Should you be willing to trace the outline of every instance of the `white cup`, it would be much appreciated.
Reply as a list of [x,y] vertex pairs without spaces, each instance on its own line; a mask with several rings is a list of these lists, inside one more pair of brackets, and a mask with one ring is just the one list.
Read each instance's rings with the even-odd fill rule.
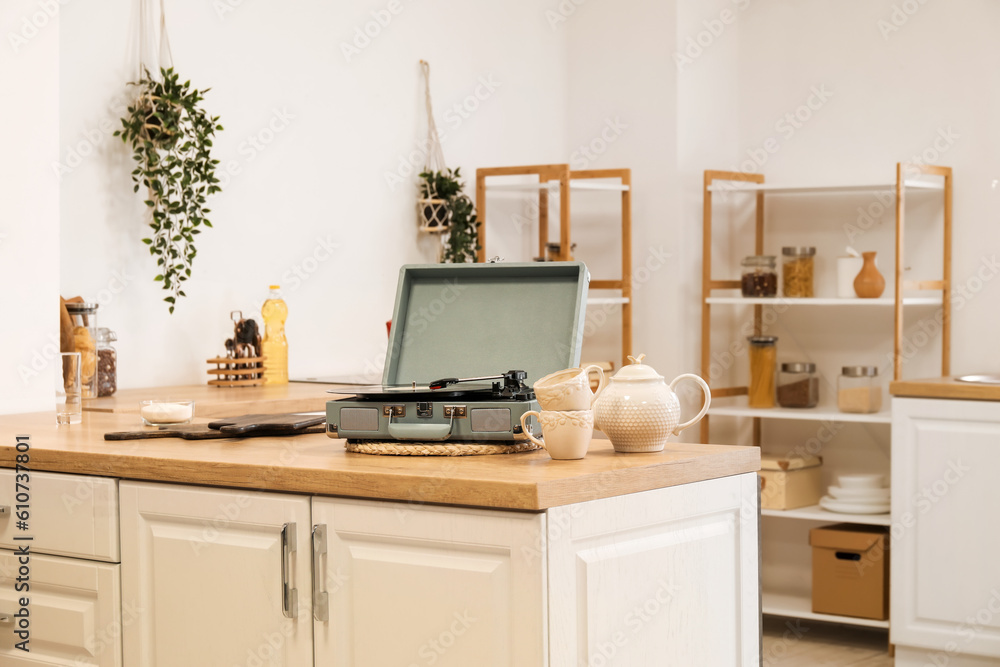
[[844,256],[837,258],[837,296],[840,298],[855,298],[857,297],[854,287],[854,281],[863,266],[863,257]]
[[[531,441],[545,448],[552,459],[563,460],[581,459],[585,457],[593,435],[593,410],[565,411],[544,411],[530,411],[522,414],[520,420],[523,431]],[[526,423],[527,418],[532,415],[536,416],[541,425],[544,440],[538,440],[531,433]]]
[[535,382],[533,386],[537,399],[543,410],[558,411],[574,411],[591,410],[596,393],[591,390],[589,372],[596,369],[600,377],[597,393],[599,394],[604,387],[606,380],[602,367],[595,365],[590,365],[584,368],[571,368],[555,372],[544,377]]

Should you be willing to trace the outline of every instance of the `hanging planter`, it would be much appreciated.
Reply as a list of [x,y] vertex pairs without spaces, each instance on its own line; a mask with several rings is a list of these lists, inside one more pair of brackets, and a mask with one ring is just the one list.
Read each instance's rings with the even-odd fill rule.
[[[190,278],[193,261],[197,253],[195,238],[203,229],[213,226],[206,216],[211,210],[205,207],[207,196],[221,191],[214,171],[219,161],[211,157],[212,139],[216,131],[222,130],[218,117],[211,117],[200,107],[205,91],[192,88],[189,81],[183,83],[170,65],[171,59],[162,2],[160,6],[160,32],[158,38],[149,19],[153,12],[150,0],[139,0],[139,78],[131,83],[138,91],[135,100],[121,120],[123,128],[113,133],[131,147],[136,166],[131,175],[136,193],[143,186],[148,196],[144,201],[150,213],[149,224],[153,234],[143,240],[151,255],[157,258],[158,273],[155,278],[169,294],[165,299],[172,314],[179,298],[186,296],[182,285]],[[159,68],[153,75],[145,64],[149,58],[145,50],[146,42],[159,40]],[[153,33],[152,40],[147,40],[147,33]]]
[[421,232],[435,234],[447,234],[442,240],[440,261],[454,263],[475,262],[479,248],[477,229],[479,225],[473,202],[463,191],[464,184],[460,181],[460,168],[450,169],[446,167],[433,115],[429,81],[429,64],[425,61],[420,61],[426,88],[426,107],[428,120],[427,161],[421,174],[417,207],[419,228]]

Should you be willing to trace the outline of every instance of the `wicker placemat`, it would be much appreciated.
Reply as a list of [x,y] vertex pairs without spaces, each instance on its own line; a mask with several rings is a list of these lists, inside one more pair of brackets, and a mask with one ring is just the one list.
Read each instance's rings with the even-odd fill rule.
[[398,442],[380,442],[347,440],[345,446],[348,452],[376,455],[417,456],[464,456],[509,454],[536,450],[542,448],[531,441],[516,442],[511,444],[471,443],[409,442],[403,445]]

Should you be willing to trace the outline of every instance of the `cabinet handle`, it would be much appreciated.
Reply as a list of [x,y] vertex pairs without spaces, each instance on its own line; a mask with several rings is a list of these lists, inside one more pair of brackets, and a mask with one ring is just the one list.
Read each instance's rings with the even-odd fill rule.
[[323,524],[313,525],[312,536],[312,551],[313,611],[314,619],[318,621],[329,621],[329,593],[323,590],[324,578],[321,574],[321,557],[327,553],[327,526]]
[[291,567],[292,555],[297,549],[297,538],[296,523],[292,522],[283,525],[281,532],[281,569],[282,591],[282,611],[284,616],[288,618],[297,618],[298,610],[297,589],[292,586],[293,582],[291,574]]

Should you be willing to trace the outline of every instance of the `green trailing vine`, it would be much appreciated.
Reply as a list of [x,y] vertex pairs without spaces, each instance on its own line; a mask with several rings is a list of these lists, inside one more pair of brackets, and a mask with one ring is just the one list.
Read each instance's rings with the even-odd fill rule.
[[478,241],[478,228],[481,223],[477,217],[474,203],[463,191],[464,184],[460,180],[460,168],[421,172],[421,197],[444,199],[450,213],[448,224],[448,236],[442,260],[443,263],[466,263],[475,262],[480,248]]
[[206,227],[213,227],[206,216],[211,210],[205,207],[207,197],[221,190],[214,172],[219,161],[211,157],[212,137],[224,128],[218,123],[219,117],[211,117],[199,107],[207,90],[192,89],[189,81],[181,83],[173,68],[160,69],[160,78],[155,80],[146,69],[141,80],[132,84],[138,87],[139,94],[122,119],[122,129],[113,133],[131,146],[136,166],[131,175],[136,193],[144,186],[148,194],[145,204],[151,211],[151,237],[142,239],[156,258],[159,272],[155,278],[170,295],[164,298],[172,314],[178,298],[186,296],[182,284],[190,278],[193,261],[197,254],[195,238]]

